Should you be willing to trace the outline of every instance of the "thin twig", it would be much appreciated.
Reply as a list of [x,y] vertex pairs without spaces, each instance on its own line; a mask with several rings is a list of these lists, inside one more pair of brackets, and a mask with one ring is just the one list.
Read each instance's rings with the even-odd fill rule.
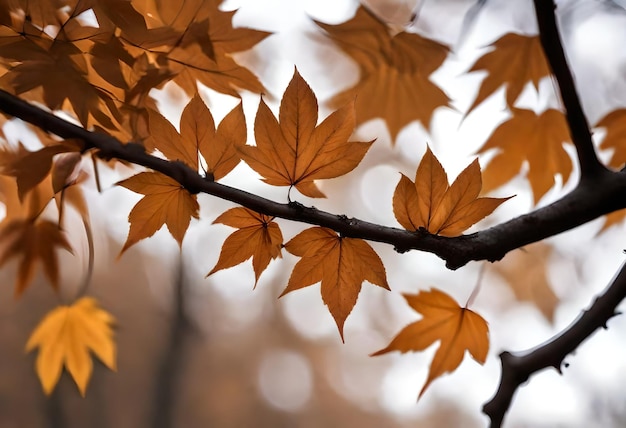
[[609,319],[618,314],[615,309],[626,296],[626,263],[624,263],[603,294],[597,297],[589,309],[583,312],[570,326],[548,341],[533,350],[517,353],[504,352],[500,354],[502,369],[501,380],[497,391],[492,399],[484,405],[483,411],[491,420],[491,428],[497,428],[501,426],[503,419],[511,404],[512,399],[519,386],[527,381],[534,374],[546,368],[553,367],[560,373],[562,364],[566,356],[574,351],[599,328],[607,328],[607,323]]

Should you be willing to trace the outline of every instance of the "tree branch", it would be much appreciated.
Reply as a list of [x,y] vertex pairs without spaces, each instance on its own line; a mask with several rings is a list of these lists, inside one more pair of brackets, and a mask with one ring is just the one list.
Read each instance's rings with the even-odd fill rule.
[[534,0],[535,8],[539,30],[540,38],[546,57],[559,87],[561,97],[565,110],[566,119],[570,130],[572,141],[576,149],[581,171],[581,180],[599,173],[606,168],[598,159],[595,150],[586,116],[583,111],[571,71],[567,63],[556,22],[555,12],[556,6],[553,0]]
[[323,211],[294,202],[283,204],[234,188],[208,180],[181,162],[166,160],[147,154],[141,145],[133,143],[123,144],[114,138],[107,135],[89,131],[58,117],[7,92],[0,90],[0,111],[19,118],[63,138],[77,138],[84,142],[86,150],[97,149],[102,158],[114,158],[152,169],[171,177],[192,193],[206,193],[238,204],[267,215],[329,228],[345,236],[390,244],[399,252],[418,250],[434,253],[445,261],[448,268],[456,269],[473,260],[497,261],[509,251],[577,227],[600,216],[626,207],[626,172],[615,172],[604,170],[580,183],[573,191],[552,204],[480,232],[451,238],[433,235],[422,229],[415,232],[376,224]]
[[581,343],[601,327],[606,329],[608,320],[619,313],[615,309],[626,296],[626,263],[624,263],[616,276],[609,285],[604,293],[599,296],[587,311],[583,312],[571,325],[559,334],[533,350],[515,354],[508,352],[501,353],[502,374],[500,384],[496,393],[492,399],[484,405],[483,412],[489,416],[492,428],[500,427],[514,395],[520,385],[525,382],[534,374],[548,367],[553,367],[560,373],[564,358],[569,354],[576,350]]

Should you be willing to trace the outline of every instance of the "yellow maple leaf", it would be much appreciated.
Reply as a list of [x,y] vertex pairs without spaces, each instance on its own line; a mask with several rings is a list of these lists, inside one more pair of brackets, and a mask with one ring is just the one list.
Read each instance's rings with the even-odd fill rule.
[[389,289],[386,277],[385,269],[380,258],[367,242],[361,239],[341,237],[332,230],[321,227],[314,227],[301,232],[285,244],[285,249],[291,253],[302,258],[296,264],[289,279],[288,284],[281,296],[295,290],[300,289],[321,281],[321,295],[336,323],[343,341],[343,327],[346,319],[356,303],[363,281],[367,281],[382,288]]
[[402,175],[393,195],[393,209],[395,217],[405,229],[413,231],[423,228],[434,234],[446,236],[456,236],[491,213],[508,198],[478,198],[482,187],[480,166],[477,159],[461,172],[452,185],[448,185],[447,176],[443,168],[432,152],[428,148],[417,169],[414,182],[407,177]]
[[514,33],[507,33],[492,44],[494,49],[478,59],[468,72],[486,71],[487,75],[481,85],[475,100],[468,110],[470,112],[503,85],[506,85],[506,100],[508,105],[512,107],[527,83],[531,81],[537,91],[539,82],[542,78],[550,75],[550,71],[544,55],[539,36],[531,36]]
[[280,106],[279,123],[262,98],[255,118],[255,130],[256,146],[245,146],[240,149],[242,158],[249,166],[260,174],[268,184],[280,186],[293,186],[304,195],[311,197],[326,197],[315,185],[314,180],[333,178],[346,174],[358,165],[371,145],[371,142],[353,142],[347,141],[355,128],[354,105],[350,103],[329,115],[323,122],[317,125],[318,109],[316,97],[296,69],[294,75],[285,92]]
[[402,294],[409,306],[422,315],[422,319],[407,326],[395,337],[387,347],[371,355],[376,356],[393,351],[399,351],[403,353],[411,351],[422,351],[439,340],[439,346],[431,363],[428,377],[418,396],[418,400],[433,380],[448,372],[454,371],[460,364],[463,359],[466,349],[479,364],[484,364],[489,348],[489,335],[487,322],[478,314],[465,307],[460,307],[454,299],[440,290],[433,289],[428,291],[423,291],[415,295]]
[[198,218],[199,206],[196,199],[196,195],[191,194],[172,178],[157,172],[143,172],[124,180],[116,183],[135,192],[145,195],[133,208],[129,215],[130,228],[127,240],[120,254],[140,240],[151,236],[165,224],[180,246],[190,222],[191,217]]
[[400,32],[392,36],[389,27],[366,8],[361,5],[351,20],[338,25],[332,25],[316,22],[340,48],[358,63],[361,73],[359,81],[356,85],[336,95],[331,102],[332,107],[340,106],[356,98],[356,121],[357,125],[375,118],[384,118],[393,141],[401,129],[413,121],[419,120],[425,127],[429,128],[434,110],[442,106],[448,106],[450,98],[428,78],[435,70],[439,68],[447,56],[449,50],[447,46],[414,33]]
[[80,392],[84,397],[93,369],[93,364],[91,359],[90,352],[96,355],[102,363],[112,370],[116,371],[116,347],[113,337],[113,329],[114,319],[112,315],[98,307],[97,301],[91,297],[83,297],[69,306],[60,306],[54,309],[45,316],[32,333],[26,345],[26,353],[38,347],[39,351],[36,361],[36,370],[44,391],[47,395],[51,394],[59,380],[64,366],[73,378]]
[[497,149],[496,155],[489,163],[483,173],[484,191],[488,192],[506,183],[518,174],[524,163],[528,162],[528,172],[527,177],[530,183],[533,194],[535,204],[555,185],[555,174],[561,174],[564,184],[569,179],[572,169],[572,161],[564,148],[564,143],[571,141],[569,130],[564,117],[560,111],[553,109],[548,109],[539,115],[529,109],[512,109],[513,117],[499,126],[480,149],[478,153],[484,153],[492,149]]
[[252,257],[253,268],[255,275],[255,287],[261,274],[269,264],[271,260],[281,256],[281,250],[283,242],[283,236],[277,223],[273,221],[273,217],[267,216],[242,207],[237,207],[223,213],[212,223],[220,223],[240,229],[231,234],[224,242],[219,258],[215,266],[207,275],[208,276],[220,270],[235,266]]

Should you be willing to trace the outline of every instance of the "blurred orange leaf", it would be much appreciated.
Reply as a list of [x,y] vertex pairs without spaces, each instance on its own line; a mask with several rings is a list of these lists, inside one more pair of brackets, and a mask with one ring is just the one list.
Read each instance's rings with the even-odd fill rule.
[[513,117],[499,126],[480,149],[478,153],[484,153],[491,149],[497,149],[495,157],[489,162],[483,174],[484,180],[484,191],[488,192],[506,183],[518,174],[524,163],[528,161],[528,171],[527,176],[531,186],[535,204],[555,185],[555,174],[561,174],[564,184],[568,180],[572,170],[572,161],[564,148],[564,143],[571,141],[569,130],[564,117],[560,111],[550,108],[539,115],[528,109],[512,109]]
[[427,291],[423,291],[415,295],[403,294],[410,307],[422,315],[422,319],[407,326],[396,336],[386,348],[376,352],[371,356],[375,356],[394,351],[399,351],[403,353],[411,351],[422,351],[439,340],[439,346],[432,361],[427,379],[419,394],[420,398],[433,380],[448,372],[454,371],[460,364],[463,359],[466,349],[479,364],[484,364],[489,348],[489,335],[487,322],[478,314],[465,307],[460,307],[454,299],[440,290],[434,289]]
[[116,183],[134,192],[145,195],[133,208],[129,215],[130,228],[128,238],[120,254],[140,240],[151,236],[165,224],[180,246],[190,222],[191,217],[198,218],[199,207],[195,195],[192,195],[175,180],[158,172],[143,172],[124,180]]
[[507,33],[491,45],[495,48],[477,60],[468,72],[481,71],[486,71],[487,75],[483,81],[475,100],[468,110],[470,112],[503,85],[506,85],[506,100],[508,105],[512,107],[527,83],[531,81],[537,91],[539,82],[542,78],[550,75],[550,70],[546,61],[540,41],[539,36],[531,36],[513,33]]
[[20,296],[33,278],[36,260],[40,260],[43,265],[44,271],[52,286],[56,290],[58,286],[59,267],[58,260],[55,250],[58,246],[72,253],[71,247],[63,232],[58,225],[47,220],[36,220],[28,219],[17,219],[3,223],[0,233],[0,242],[6,244],[0,257],[0,266],[4,265],[10,258],[21,256],[19,264],[15,293],[16,297]]
[[345,320],[356,303],[363,281],[367,281],[382,288],[389,289],[386,277],[385,269],[380,258],[367,242],[361,239],[349,238],[339,236],[332,230],[321,227],[314,227],[303,231],[285,244],[286,250],[301,258],[294,267],[287,286],[280,297],[294,290],[300,289],[321,281],[321,295],[336,323],[343,341],[343,328]]
[[229,210],[220,215],[213,223],[220,223],[240,229],[231,234],[224,242],[217,264],[207,275],[208,276],[220,270],[235,266],[252,257],[253,268],[255,275],[255,287],[261,274],[269,264],[271,260],[281,256],[281,250],[283,242],[283,238],[280,228],[273,218],[242,207],[238,207]]
[[80,393],[84,396],[93,368],[90,352],[94,354],[111,370],[116,370],[116,345],[113,339],[113,329],[114,319],[112,315],[98,307],[96,299],[89,297],[82,297],[70,306],[60,306],[54,309],[45,316],[32,333],[26,345],[26,352],[30,352],[35,348],[39,347],[39,353],[36,360],[36,370],[44,391],[47,395],[51,394],[59,380],[64,366],[71,375],[79,389]]
[[326,197],[315,185],[314,180],[333,178],[346,174],[358,165],[371,145],[371,142],[348,142],[355,126],[354,107],[352,102],[334,112],[317,126],[318,112],[317,100],[312,90],[295,69],[294,75],[285,92],[280,106],[279,121],[261,98],[255,121],[256,146],[245,146],[241,148],[242,159],[253,169],[261,175],[268,184],[280,186],[293,186],[304,195],[311,197]]
[[393,141],[401,129],[413,121],[418,120],[428,129],[434,110],[442,106],[448,106],[450,100],[446,94],[430,80],[429,76],[438,69],[446,58],[449,50],[447,46],[414,33],[402,31],[392,36],[391,28],[362,5],[351,20],[338,25],[332,25],[316,22],[338,46],[359,65],[361,75],[358,84],[336,95],[331,102],[333,107],[340,106],[356,98],[356,120],[358,125],[374,118],[383,118],[387,125]]
[[618,109],[609,113],[600,120],[595,126],[606,128],[606,134],[600,145],[600,149],[613,149],[609,164],[611,167],[620,168],[626,163],[626,109]]
[[530,302],[537,308],[548,321],[553,322],[555,311],[560,301],[550,286],[547,275],[547,264],[552,253],[552,246],[541,243],[536,243],[511,252],[501,261],[493,264],[493,270],[505,280],[513,292],[517,300]]
[[508,198],[478,198],[482,186],[480,166],[477,159],[461,172],[452,185],[449,187],[447,176],[443,168],[432,152],[428,148],[417,169],[414,182],[407,177],[402,175],[393,195],[393,208],[395,217],[405,229],[414,231],[424,227],[429,233],[447,236],[456,236],[491,213]]

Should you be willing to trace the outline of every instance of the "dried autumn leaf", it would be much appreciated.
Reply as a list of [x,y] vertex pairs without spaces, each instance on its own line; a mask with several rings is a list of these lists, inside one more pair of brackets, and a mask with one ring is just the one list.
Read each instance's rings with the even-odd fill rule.
[[554,109],[548,109],[539,115],[528,109],[512,109],[513,117],[499,126],[480,149],[478,153],[484,153],[491,149],[498,149],[495,157],[489,162],[483,174],[484,191],[488,192],[506,183],[518,174],[524,163],[528,162],[528,172],[527,176],[531,186],[535,204],[555,185],[555,174],[561,174],[563,183],[569,179],[572,169],[572,161],[564,148],[564,143],[571,141],[569,129],[561,112]]
[[143,239],[151,236],[165,224],[180,246],[190,222],[191,217],[198,218],[199,207],[195,195],[191,194],[173,179],[158,172],[143,172],[124,180],[116,183],[136,193],[145,195],[133,208],[129,215],[130,228],[127,240],[120,253],[121,254],[134,244]]
[[255,121],[256,146],[245,146],[240,149],[242,158],[249,166],[260,174],[268,184],[280,186],[294,186],[303,194],[310,197],[326,197],[315,185],[314,180],[333,178],[346,174],[358,165],[371,145],[371,142],[353,142],[347,141],[355,128],[354,108],[352,102],[334,112],[316,127],[318,108],[315,95],[296,69],[294,75],[285,92],[280,106],[279,121],[261,98]]
[[492,44],[494,49],[477,60],[468,72],[486,71],[487,75],[483,81],[475,100],[468,110],[470,112],[503,85],[506,85],[506,100],[508,105],[512,107],[527,83],[531,81],[537,91],[539,82],[542,78],[550,75],[550,70],[546,61],[540,41],[539,36],[531,36],[514,33],[507,33]]
[[81,150],[81,144],[73,140],[67,140],[54,145],[44,147],[37,151],[33,152],[28,151],[20,144],[17,151],[13,153],[4,151],[0,151],[2,168],[2,173],[16,178],[20,200],[23,200],[24,196],[28,192],[41,182],[50,172],[53,166],[53,158],[57,155],[62,153],[77,152]]
[[294,267],[287,286],[280,297],[294,290],[300,289],[321,281],[321,295],[336,323],[343,341],[343,327],[346,319],[356,303],[363,281],[367,281],[382,288],[389,289],[386,277],[385,269],[380,258],[367,242],[361,239],[349,238],[339,236],[332,230],[321,227],[314,227],[303,231],[285,244],[285,249],[291,253],[301,258]]
[[[606,134],[599,148],[605,150],[613,150],[608,165],[617,169],[622,167],[626,162],[626,109],[618,109],[610,112],[597,122],[595,127],[602,127],[606,129]],[[626,216],[626,210],[619,210],[605,216],[600,233],[617,224],[621,224]]]
[[148,110],[150,136],[145,142],[146,146],[156,148],[164,154],[169,160],[180,160],[196,171],[199,167],[199,160],[198,153],[201,153],[206,163],[207,174],[217,180],[223,177],[241,161],[237,149],[245,145],[247,135],[245,119],[241,103],[225,116],[216,130],[212,115],[197,93],[189,102],[183,111],[180,122],[180,133],[177,132],[170,122],[154,110]]
[[44,391],[47,395],[51,394],[59,380],[64,366],[73,378],[83,397],[93,370],[93,364],[91,359],[90,352],[96,355],[101,362],[111,370],[116,371],[116,347],[113,337],[113,329],[114,319],[112,315],[98,307],[97,301],[90,297],[83,297],[70,306],[59,306],[47,314],[32,333],[26,345],[26,353],[38,347],[39,351],[36,362],[36,370]]
[[280,228],[273,218],[242,207],[238,207],[229,210],[220,215],[213,223],[219,223],[240,229],[231,234],[224,242],[218,261],[215,266],[207,275],[208,276],[220,270],[235,266],[252,257],[253,268],[255,275],[255,287],[261,274],[267,267],[271,260],[281,256],[281,250],[283,242],[283,238]]
[[453,372],[460,364],[467,349],[473,359],[484,365],[489,348],[489,339],[488,324],[481,316],[467,308],[460,307],[454,299],[440,290],[433,289],[428,291],[422,291],[416,295],[402,294],[409,306],[422,315],[422,319],[407,326],[395,337],[387,347],[371,355],[376,356],[393,351],[399,351],[403,353],[411,351],[422,351],[439,340],[439,346],[432,361],[427,379],[419,394],[418,400],[433,380],[448,372]]
[[547,263],[552,253],[552,247],[542,243],[536,243],[511,252],[501,261],[493,265],[493,270],[504,279],[511,289],[518,301],[524,301],[532,303],[548,321],[553,322],[555,309],[559,303],[559,299],[553,291],[547,277]]
[[[235,61],[232,54],[248,50],[271,34],[267,32],[246,28],[233,28],[232,19],[237,11],[223,11],[219,9],[219,1],[205,1],[194,18],[194,23],[187,28],[177,45],[163,56],[163,61],[167,62],[168,66],[175,74],[173,80],[189,94],[197,92],[197,81],[221,93],[238,97],[237,88],[257,93],[264,93],[264,87],[252,72]],[[208,41],[212,49],[207,52]]]
[[72,249],[63,232],[58,225],[47,220],[18,219],[4,223],[0,229],[0,242],[7,243],[0,257],[0,267],[13,257],[21,257],[18,268],[16,287],[14,293],[16,297],[21,295],[33,278],[35,271],[36,260],[40,260],[44,268],[44,272],[54,289],[58,289],[59,264],[55,248],[62,248],[71,253]]
[[336,95],[331,102],[332,107],[340,106],[356,98],[356,120],[357,126],[373,118],[383,118],[387,124],[393,141],[402,128],[412,122],[417,120],[429,129],[433,113],[439,107],[449,105],[450,98],[428,78],[445,60],[449,50],[447,46],[414,33],[400,32],[392,36],[390,27],[379,19],[365,7],[361,6],[357,10],[353,19],[338,25],[332,25],[316,22],[338,46],[360,66],[360,79],[356,85]]
[[393,209],[395,217],[405,229],[413,231],[423,228],[434,234],[446,236],[456,236],[491,213],[508,198],[478,198],[482,187],[480,166],[477,159],[461,172],[452,185],[448,186],[447,176],[443,168],[432,152],[428,148],[417,169],[414,182],[407,177],[402,175],[393,195]]

